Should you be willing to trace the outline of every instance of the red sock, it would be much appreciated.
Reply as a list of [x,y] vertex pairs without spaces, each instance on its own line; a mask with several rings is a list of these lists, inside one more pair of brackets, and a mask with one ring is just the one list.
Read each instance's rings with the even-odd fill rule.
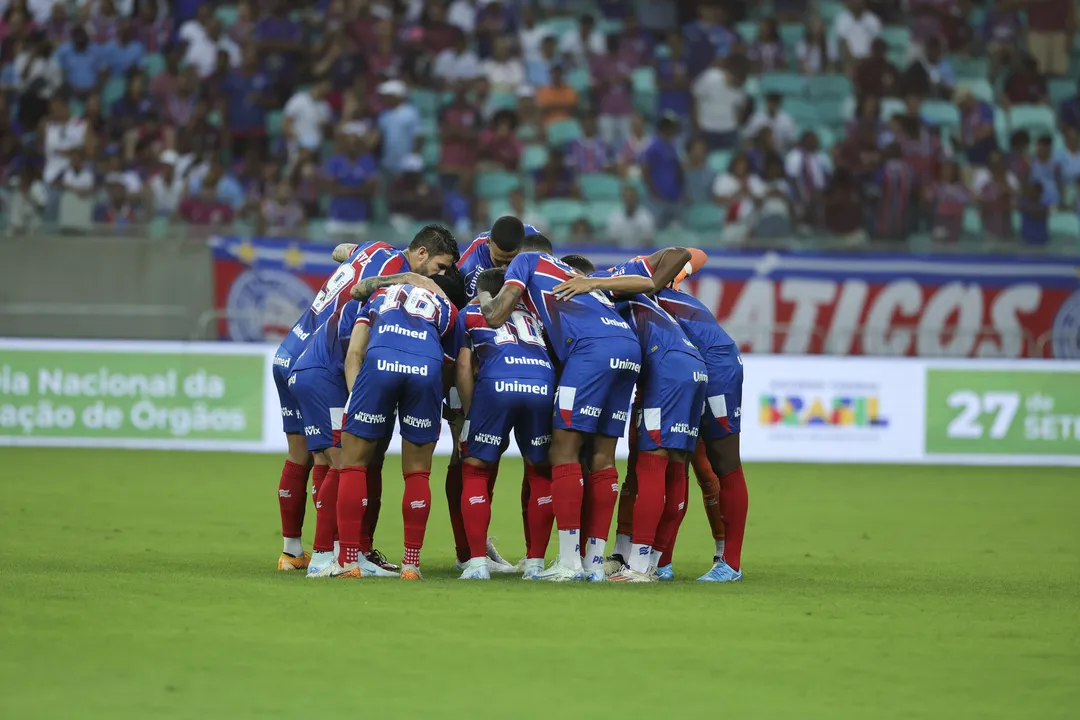
[[632,543],[651,546],[655,543],[657,529],[664,511],[666,487],[666,472],[669,462],[667,456],[642,451],[637,457],[637,496],[633,506]]
[[463,492],[461,499],[461,512],[470,550],[470,558],[486,557],[487,533],[491,517],[490,499],[487,493],[488,481],[490,474],[487,468],[472,465],[462,462]]
[[361,529],[361,544],[360,549],[362,553],[367,554],[373,549],[373,538],[378,522],[381,509],[381,499],[383,486],[382,477],[383,466],[368,467],[367,477],[368,503],[365,510],[364,519]]
[[283,467],[279,483],[279,506],[282,530],[282,536],[289,538],[301,538],[306,504],[306,489],[308,473],[308,467],[286,460]]
[[337,502],[339,483],[339,470],[330,468],[317,493],[316,512],[316,528],[313,549],[320,552],[328,552],[333,550],[333,544],[337,534]]
[[583,523],[583,534],[585,538],[598,538],[606,541],[609,535],[612,519],[619,494],[618,483],[618,471],[616,467],[612,467],[590,473],[588,481],[588,513]]
[[312,491],[311,496],[313,504],[317,512],[318,504],[318,494],[328,473],[331,468],[325,465],[314,465],[312,472]]
[[666,492],[664,508],[657,531],[654,547],[661,550],[663,554],[659,564],[663,566],[670,564],[675,541],[678,529],[686,510],[687,482],[686,467],[684,462],[673,462],[669,460],[666,475]]
[[575,463],[552,466],[552,488],[553,508],[558,530],[580,530],[582,523],[582,503],[584,495],[583,480],[581,466]]
[[530,531],[528,515],[529,511],[529,466],[525,463],[522,481],[521,493],[520,497],[522,516],[524,537],[526,545],[526,555],[528,558],[528,549],[530,545]]
[[363,518],[368,501],[367,492],[367,469],[359,466],[347,466],[340,470],[339,477],[337,507],[337,523],[340,540],[338,561],[340,565],[344,566],[350,563],[357,562],[360,548],[360,537]]
[[554,521],[551,468],[539,469],[533,466],[526,466],[526,475],[529,485],[529,504],[528,508],[529,542],[527,549],[527,557],[532,559],[545,557]]
[[725,542],[724,559],[733,569],[738,570],[741,566],[741,555],[748,510],[748,493],[742,467],[737,469],[719,478],[726,533]]
[[447,469],[445,488],[450,520],[453,533],[456,553],[458,562],[467,562],[470,558],[470,551],[461,511],[461,499],[463,490],[462,481],[462,464],[450,464]]
[[402,506],[405,554],[403,564],[407,564],[419,566],[419,557],[423,542],[431,507],[430,470],[404,473],[405,485]]

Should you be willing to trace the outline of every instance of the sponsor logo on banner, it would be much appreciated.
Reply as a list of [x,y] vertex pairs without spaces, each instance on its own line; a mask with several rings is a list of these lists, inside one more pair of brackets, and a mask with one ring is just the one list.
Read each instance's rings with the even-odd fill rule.
[[305,281],[288,271],[272,269],[248,269],[234,279],[229,289],[224,309],[227,317],[228,339],[241,342],[268,341],[280,341],[290,330],[302,340],[309,334],[294,326],[298,318],[308,309],[315,292]]
[[873,385],[855,384],[844,388],[842,383],[806,390],[802,389],[805,383],[795,382],[787,392],[779,387],[777,394],[764,395],[760,398],[761,424],[767,426],[821,427],[852,428],[887,427],[890,421],[882,414],[877,388]]

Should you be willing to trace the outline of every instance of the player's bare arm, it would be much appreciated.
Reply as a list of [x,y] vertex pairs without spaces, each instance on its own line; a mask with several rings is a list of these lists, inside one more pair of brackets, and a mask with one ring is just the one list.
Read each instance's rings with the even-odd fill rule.
[[474,352],[468,348],[462,348],[459,352],[455,365],[455,383],[462,406],[462,412],[467,415],[471,407],[475,385],[476,361]]
[[687,266],[691,263],[692,255],[691,251],[681,247],[670,247],[658,251],[649,256],[646,261],[653,274],[652,279],[653,289],[645,294],[653,294],[670,285],[680,273],[691,274]]
[[445,293],[435,282],[424,276],[411,272],[405,272],[392,275],[372,277],[362,281],[352,287],[351,296],[354,300],[364,301],[379,289],[398,284],[408,284],[445,297]]
[[523,288],[515,283],[504,284],[498,295],[493,297],[486,291],[480,292],[478,297],[483,315],[489,326],[493,328],[501,327],[509,318],[521,297],[523,293]]
[[598,290],[629,294],[654,292],[652,279],[634,275],[628,275],[606,278],[595,278],[578,275],[567,280],[554,287],[554,296],[560,300],[568,300],[578,295],[585,294]]
[[364,360],[370,336],[370,328],[367,324],[359,323],[352,330],[348,351],[346,353],[344,369],[347,388],[352,388]]
[[348,243],[342,243],[335,247],[332,253],[332,259],[339,263],[344,262],[348,259],[358,246],[356,244]]

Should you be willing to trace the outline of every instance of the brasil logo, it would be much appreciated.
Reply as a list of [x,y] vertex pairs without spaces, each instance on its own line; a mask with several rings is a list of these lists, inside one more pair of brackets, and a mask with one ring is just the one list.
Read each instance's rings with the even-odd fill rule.
[[853,395],[829,397],[802,395],[761,395],[760,400],[760,422],[766,426],[859,428],[887,427],[890,421],[881,414],[878,396],[857,396]]

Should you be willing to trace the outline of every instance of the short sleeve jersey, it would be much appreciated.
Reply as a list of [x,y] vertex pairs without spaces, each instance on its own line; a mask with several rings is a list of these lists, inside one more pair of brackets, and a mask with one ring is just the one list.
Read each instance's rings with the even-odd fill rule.
[[458,312],[454,305],[444,297],[424,289],[405,284],[399,284],[380,289],[359,309],[355,323],[370,325],[369,351],[380,347],[429,358],[451,360],[457,355],[454,345],[454,333]]

